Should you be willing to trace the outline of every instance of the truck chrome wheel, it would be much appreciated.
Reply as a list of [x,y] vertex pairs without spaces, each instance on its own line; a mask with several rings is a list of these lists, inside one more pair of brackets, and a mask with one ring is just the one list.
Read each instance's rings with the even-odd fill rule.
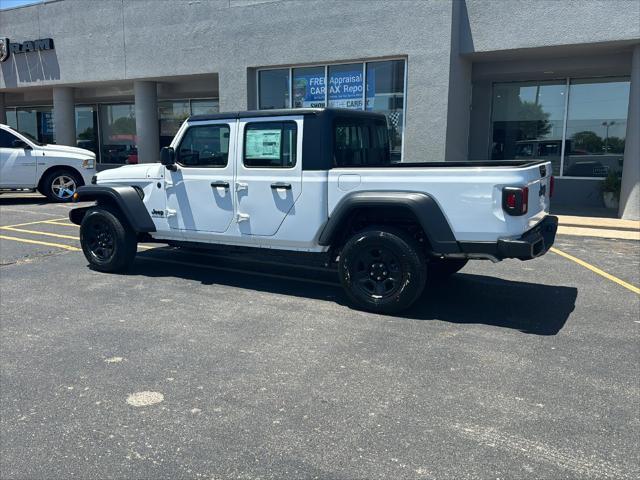
[[72,197],[75,192],[77,188],[76,182],[72,177],[65,174],[61,174],[53,179],[51,185],[51,189],[56,197],[62,200],[66,200]]
[[106,222],[99,219],[93,219],[87,226],[85,233],[86,243],[90,252],[93,257],[102,262],[107,261],[113,256],[114,250],[114,233],[110,227]]
[[374,298],[378,299],[394,295],[401,285],[402,279],[401,263],[398,257],[391,250],[381,247],[371,247],[361,252],[356,258],[354,264],[354,275],[355,285],[364,293]]

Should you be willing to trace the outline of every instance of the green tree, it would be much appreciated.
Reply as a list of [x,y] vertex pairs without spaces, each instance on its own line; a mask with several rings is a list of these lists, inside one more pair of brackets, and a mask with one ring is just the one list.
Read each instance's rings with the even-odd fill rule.
[[572,151],[585,151],[591,154],[600,154],[604,152],[604,143],[602,138],[592,131],[581,131],[572,135],[571,139],[572,141]]
[[135,135],[136,131],[135,118],[127,117],[120,117],[115,120],[111,126],[111,130],[112,134],[116,135],[121,134]]
[[543,138],[551,132],[551,124],[549,121],[550,113],[544,111],[542,106],[534,102],[520,101],[517,118],[519,119],[520,140],[526,140]]

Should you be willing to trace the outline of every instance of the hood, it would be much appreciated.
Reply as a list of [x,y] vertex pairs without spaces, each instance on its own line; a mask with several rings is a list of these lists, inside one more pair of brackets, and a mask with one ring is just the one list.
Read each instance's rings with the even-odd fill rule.
[[76,147],[67,146],[63,145],[47,144],[40,148],[46,151],[66,153],[85,156],[95,158],[95,154],[92,151]]
[[103,182],[115,182],[123,180],[137,180],[157,177],[160,164],[141,164],[127,165],[102,171],[97,174],[97,179],[98,183]]

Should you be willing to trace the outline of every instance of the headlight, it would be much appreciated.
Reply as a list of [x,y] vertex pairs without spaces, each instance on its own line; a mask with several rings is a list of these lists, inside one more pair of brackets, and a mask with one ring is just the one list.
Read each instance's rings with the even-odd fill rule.
[[90,169],[94,168],[95,164],[95,160],[92,158],[88,158],[90,159],[84,159],[82,162],[82,167],[86,169]]

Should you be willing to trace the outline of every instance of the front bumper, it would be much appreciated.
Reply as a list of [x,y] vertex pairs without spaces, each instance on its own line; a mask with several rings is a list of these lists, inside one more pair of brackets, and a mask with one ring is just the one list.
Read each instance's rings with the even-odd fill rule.
[[479,256],[485,256],[499,260],[510,258],[516,258],[522,260],[529,260],[545,254],[554,243],[558,225],[558,218],[555,216],[548,215],[533,228],[517,238],[501,238],[494,242],[460,242],[461,251],[470,257]]

